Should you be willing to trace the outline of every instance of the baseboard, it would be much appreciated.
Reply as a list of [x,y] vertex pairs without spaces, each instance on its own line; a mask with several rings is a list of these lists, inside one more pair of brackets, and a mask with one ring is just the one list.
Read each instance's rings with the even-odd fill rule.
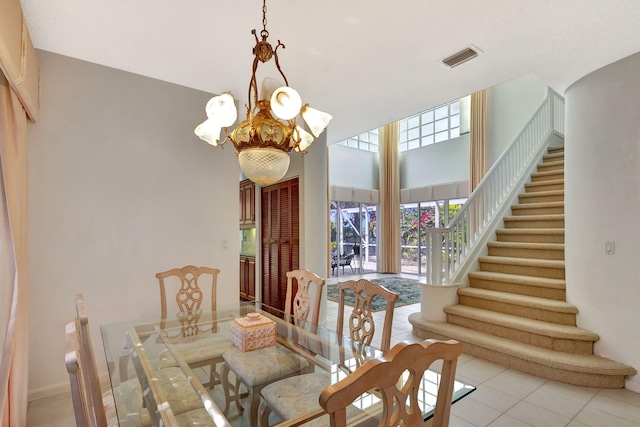
[[29,390],[28,395],[28,401],[30,402],[36,400],[47,398],[61,394],[70,394],[70,386],[69,381],[41,388],[33,390]]
[[[70,394],[70,384],[67,380],[66,382],[64,382],[28,391],[28,402],[41,399],[48,398],[61,394]],[[111,389],[110,379],[108,373],[104,373],[99,376],[102,391],[103,390]]]

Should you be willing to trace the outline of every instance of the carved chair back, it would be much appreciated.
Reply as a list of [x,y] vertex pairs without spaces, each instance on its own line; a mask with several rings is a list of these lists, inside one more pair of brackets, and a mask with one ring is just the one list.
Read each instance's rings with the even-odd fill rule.
[[378,296],[386,300],[386,304],[384,320],[382,330],[380,350],[384,352],[389,351],[392,327],[394,307],[399,295],[382,286],[365,279],[361,279],[357,281],[349,281],[341,282],[337,284],[339,291],[339,304],[337,324],[337,332],[339,336],[343,336],[343,331],[345,308],[345,291],[350,290],[355,295],[355,304],[349,318],[349,337],[352,341],[366,346],[371,345],[373,339],[376,331],[376,327],[371,309],[373,297]]
[[211,305],[210,307],[212,312],[216,309],[217,277],[220,272],[219,268],[199,267],[189,265],[182,268],[176,268],[156,274],[156,278],[159,280],[161,304],[161,328],[165,330],[168,309],[167,296],[167,289],[169,280],[173,283],[179,282],[175,297],[175,302],[180,313],[178,319],[181,325],[182,335],[184,337],[197,335],[199,331],[198,327],[198,323],[200,316],[200,311],[204,298],[205,293],[210,293],[211,297]]
[[[294,324],[299,325],[307,321],[311,312],[311,323],[317,326],[319,319],[320,304],[325,280],[307,270],[303,269],[301,270],[294,270],[286,273],[287,279],[287,285],[285,309],[285,314],[288,318],[292,315]],[[315,284],[315,294],[312,300],[310,287]],[[297,290],[294,297],[293,293],[294,279],[297,284]]]
[[449,421],[457,360],[462,350],[462,344],[454,340],[442,341],[429,339],[420,343],[402,342],[396,345],[383,357],[369,360],[346,378],[324,389],[320,397],[320,405],[330,416],[332,427],[342,427],[347,425],[347,407],[363,393],[374,392],[382,402],[380,426],[424,426],[422,409],[418,406],[420,383],[424,373],[435,360],[443,360],[440,383],[437,395],[434,417],[431,422],[432,427],[447,427]]

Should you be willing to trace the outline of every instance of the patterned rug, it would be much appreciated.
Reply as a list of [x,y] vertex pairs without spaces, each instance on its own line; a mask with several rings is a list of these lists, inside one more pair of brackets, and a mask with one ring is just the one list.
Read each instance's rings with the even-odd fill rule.
[[[383,286],[390,290],[399,294],[399,298],[395,305],[397,307],[416,303],[420,302],[420,281],[398,277],[391,277],[393,278],[372,279],[369,281]],[[339,293],[336,284],[331,284],[326,286],[328,300],[338,302],[339,298]],[[377,295],[372,302],[372,311],[380,311],[385,309],[386,305],[386,301]],[[355,297],[351,291],[347,290],[345,293],[345,304],[351,306],[355,306]]]

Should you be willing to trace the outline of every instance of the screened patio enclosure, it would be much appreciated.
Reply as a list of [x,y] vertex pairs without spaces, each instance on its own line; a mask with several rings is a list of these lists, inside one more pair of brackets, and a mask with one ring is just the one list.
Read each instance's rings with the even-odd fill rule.
[[400,204],[400,229],[401,251],[401,273],[423,275],[427,273],[427,236],[426,229],[431,228],[446,227],[467,199],[458,199],[445,200]]
[[355,274],[377,272],[376,245],[377,230],[376,225],[376,205],[352,202],[346,202],[332,201],[330,213],[331,253],[331,277]]

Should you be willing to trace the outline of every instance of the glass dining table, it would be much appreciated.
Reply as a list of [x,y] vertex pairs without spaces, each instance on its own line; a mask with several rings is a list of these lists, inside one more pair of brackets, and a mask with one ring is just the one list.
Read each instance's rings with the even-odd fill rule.
[[[120,426],[165,426],[196,425],[258,427],[250,425],[246,402],[241,399],[241,405],[229,405],[225,414],[225,391],[221,381],[211,381],[222,370],[220,353],[229,347],[232,321],[251,313],[258,313],[274,321],[276,325],[276,346],[284,347],[309,361],[310,371],[327,374],[332,384],[347,376],[368,359],[382,356],[381,352],[373,347],[363,347],[327,328],[306,322],[295,324],[289,321],[283,312],[256,302],[242,302],[231,306],[220,307],[214,312],[205,310],[171,315],[163,319],[136,319],[101,326],[102,336],[117,417]],[[433,414],[440,378],[439,372],[426,371],[422,380],[419,400],[426,420]],[[358,408],[359,420],[374,419],[382,404],[373,392],[361,396],[353,404]],[[274,425],[296,425],[324,415],[318,404],[318,408],[294,420],[273,420]],[[212,354],[210,363],[190,363],[183,350],[194,345],[201,354]],[[453,403],[475,390],[472,386],[456,380],[453,393]],[[186,421],[192,414],[198,420],[190,424]],[[231,381],[231,389],[239,385]],[[170,394],[180,393],[178,399]]]

